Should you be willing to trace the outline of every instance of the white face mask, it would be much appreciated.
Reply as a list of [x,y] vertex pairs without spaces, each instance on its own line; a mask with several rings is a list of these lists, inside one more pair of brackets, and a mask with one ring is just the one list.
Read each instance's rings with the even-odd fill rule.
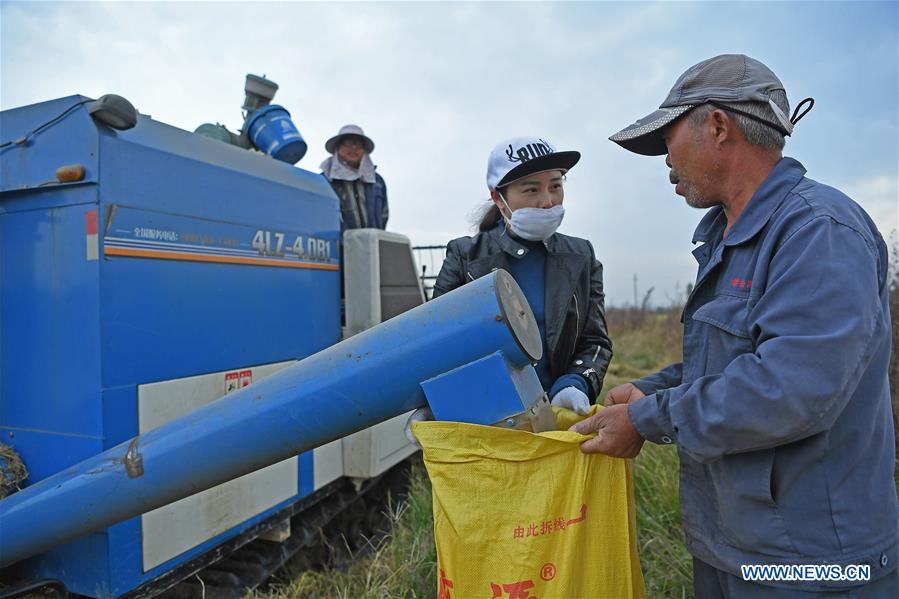
[[556,232],[564,217],[564,207],[560,205],[555,205],[549,208],[522,208],[512,211],[504,197],[500,194],[504,204],[511,214],[511,218],[504,217],[514,233],[525,240],[534,241],[544,241]]

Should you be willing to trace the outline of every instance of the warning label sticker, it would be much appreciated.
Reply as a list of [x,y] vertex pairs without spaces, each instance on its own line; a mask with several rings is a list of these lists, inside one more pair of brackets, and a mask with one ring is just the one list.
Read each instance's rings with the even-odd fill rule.
[[234,371],[225,374],[225,380],[224,378],[225,386],[225,394],[227,394],[238,389],[239,389],[239,371]]
[[240,388],[248,386],[252,381],[252,370],[250,369],[240,371],[239,376],[239,384]]

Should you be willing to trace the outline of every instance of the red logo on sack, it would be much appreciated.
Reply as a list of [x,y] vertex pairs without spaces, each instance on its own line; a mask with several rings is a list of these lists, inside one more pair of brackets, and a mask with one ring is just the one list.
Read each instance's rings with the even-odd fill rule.
[[587,505],[583,504],[580,509],[579,516],[575,518],[568,519],[561,517],[552,518],[547,520],[543,520],[540,524],[530,522],[526,530],[523,526],[518,526],[513,529],[513,539],[517,539],[544,535],[559,531],[563,531],[570,526],[583,522],[586,518],[587,512]]
[[453,589],[454,585],[452,580],[448,579],[445,574],[444,570],[441,569],[440,572],[438,594],[437,599],[451,599],[450,589]]
[[556,568],[554,564],[548,561],[541,569],[541,579],[545,581],[550,581],[555,577],[556,573]]
[[491,583],[492,596],[491,599],[537,599],[537,597],[529,594],[527,591],[535,586],[533,580],[526,580],[513,583],[500,585],[495,583]]

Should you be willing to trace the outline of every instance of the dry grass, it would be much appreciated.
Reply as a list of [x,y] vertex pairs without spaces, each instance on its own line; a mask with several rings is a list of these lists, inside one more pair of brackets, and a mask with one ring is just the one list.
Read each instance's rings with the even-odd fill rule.
[[[654,598],[679,598],[692,597],[691,572],[691,559],[685,547],[682,529],[678,492],[679,462],[675,447],[646,444],[634,464],[638,535],[638,549],[648,596]],[[682,359],[682,326],[680,322],[681,307],[676,305],[664,310],[653,311],[630,308],[609,308],[607,315],[615,356],[606,377],[600,399],[604,398],[606,392],[616,385],[634,380]]]
[[410,494],[407,501],[387,508],[391,524],[390,532],[373,547],[367,548],[370,552],[368,556],[346,568],[334,568],[321,571],[291,571],[289,567],[281,577],[288,582],[275,583],[263,592],[252,593],[249,597],[261,599],[418,599],[434,597],[436,586],[436,550],[434,542],[430,484],[422,465],[417,464],[413,471]]
[[0,442],[0,499],[5,497],[16,491],[21,490],[19,484],[28,478],[28,472],[21,458],[13,448]]

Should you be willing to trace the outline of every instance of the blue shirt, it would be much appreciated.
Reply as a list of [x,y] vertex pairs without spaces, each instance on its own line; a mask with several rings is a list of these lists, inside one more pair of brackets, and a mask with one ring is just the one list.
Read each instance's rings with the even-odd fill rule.
[[[630,419],[642,437],[657,443],[678,443],[681,462],[680,494],[687,545],[692,554],[719,569],[738,575],[740,564],[872,564],[872,580],[895,569],[899,511],[893,477],[895,442],[887,372],[891,348],[886,245],[868,215],[843,193],[805,177],[805,169],[795,159],[782,158],[759,188],[725,238],[726,219],[721,206],[710,209],[697,228],[693,242],[704,242],[693,252],[699,265],[696,285],[684,309],[683,362],[634,383],[648,395],[628,406]],[[812,589],[851,583],[806,584]]]
[[572,386],[587,394],[587,383],[581,376],[574,374],[566,374],[553,381],[548,362],[549,350],[546,343],[545,318],[545,266],[547,253],[543,242],[533,242],[519,238],[507,230],[506,233],[528,249],[523,256],[517,256],[509,262],[510,271],[527,299],[536,320],[544,347],[543,356],[535,367],[537,373],[543,387],[551,398],[563,388]]

